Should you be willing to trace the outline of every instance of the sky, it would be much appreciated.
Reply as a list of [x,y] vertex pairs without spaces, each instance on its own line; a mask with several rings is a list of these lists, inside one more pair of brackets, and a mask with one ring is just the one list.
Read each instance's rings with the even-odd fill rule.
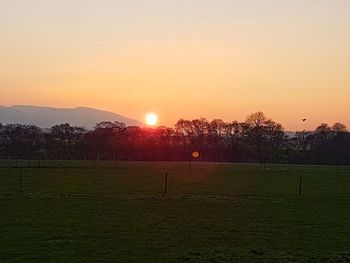
[[[243,121],[249,113],[260,111],[282,124],[287,130],[312,129],[323,122],[331,124],[339,121],[350,127],[350,1],[344,0],[137,0],[0,0],[0,105],[34,105],[60,107],[87,106],[111,111],[140,120],[150,111],[158,113],[160,125],[174,125],[179,118],[189,119],[203,117],[210,119],[220,118],[226,121]],[[307,118],[308,122],[302,122],[301,118]]]

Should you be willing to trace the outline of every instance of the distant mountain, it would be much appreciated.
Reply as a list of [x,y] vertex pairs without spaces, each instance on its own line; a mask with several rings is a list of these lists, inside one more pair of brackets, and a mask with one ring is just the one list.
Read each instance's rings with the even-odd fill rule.
[[72,109],[44,107],[21,105],[17,105],[13,106],[0,106],[0,123],[5,124],[13,124],[18,123],[38,126],[42,128],[48,128],[54,125],[64,123],[69,123],[75,126],[82,126],[88,129],[92,129],[98,122],[105,121],[116,121],[123,122],[128,126],[144,126],[144,124],[136,120],[111,112],[84,107],[80,107]]
[[290,138],[294,138],[296,136],[296,132],[290,131],[285,131],[285,134]]

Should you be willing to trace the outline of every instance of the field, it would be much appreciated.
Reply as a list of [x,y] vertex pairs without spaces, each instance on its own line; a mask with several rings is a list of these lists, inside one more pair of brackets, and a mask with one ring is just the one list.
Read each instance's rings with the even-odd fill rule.
[[[39,168],[34,160],[28,169],[26,161],[0,161],[0,262],[135,262],[350,262],[350,167],[341,166],[338,171],[336,166],[267,165],[265,173],[260,164],[225,164],[193,163],[190,171],[187,163],[97,162],[42,161]],[[165,172],[168,172],[168,193],[164,194]],[[302,175],[302,197],[298,196],[300,175]]]

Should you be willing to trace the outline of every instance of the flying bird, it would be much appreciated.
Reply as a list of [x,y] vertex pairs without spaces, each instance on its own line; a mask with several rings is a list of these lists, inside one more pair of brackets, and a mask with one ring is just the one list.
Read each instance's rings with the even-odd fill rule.
[[304,122],[308,119],[305,118],[301,120],[303,121]]

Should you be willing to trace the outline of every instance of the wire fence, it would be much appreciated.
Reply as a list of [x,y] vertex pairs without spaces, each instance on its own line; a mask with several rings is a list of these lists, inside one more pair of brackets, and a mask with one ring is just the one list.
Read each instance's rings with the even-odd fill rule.
[[350,166],[336,166],[332,165],[324,166],[299,165],[251,164],[193,163],[190,170],[187,163],[153,162],[72,161],[58,160],[40,160],[2,159],[0,163],[0,190],[31,192],[56,192],[87,193],[96,192],[102,194],[154,194],[177,195],[177,194],[231,196],[257,196],[264,197],[289,196],[337,196],[350,197]]

